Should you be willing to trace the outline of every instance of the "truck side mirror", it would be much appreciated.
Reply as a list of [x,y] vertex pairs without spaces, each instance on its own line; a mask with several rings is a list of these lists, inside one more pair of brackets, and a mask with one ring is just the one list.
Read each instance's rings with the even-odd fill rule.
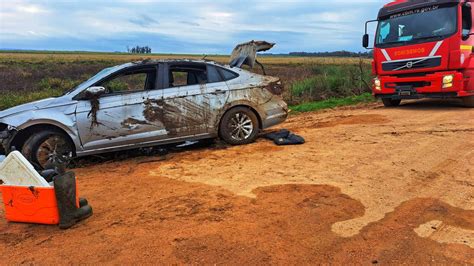
[[365,34],[364,33],[363,38],[362,44],[364,48],[368,49],[369,45],[369,34]]
[[363,47],[367,49],[372,49],[374,48],[369,48],[369,39],[368,28],[368,24],[371,23],[378,22],[378,20],[370,20],[365,23],[365,33],[363,37]]

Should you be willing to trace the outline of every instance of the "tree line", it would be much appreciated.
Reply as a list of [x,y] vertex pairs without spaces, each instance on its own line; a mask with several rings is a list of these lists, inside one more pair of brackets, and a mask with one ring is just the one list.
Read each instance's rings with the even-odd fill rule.
[[137,54],[148,54],[152,53],[152,49],[148,46],[140,46],[136,45],[138,46],[134,47],[131,48],[127,46],[127,51],[128,53]]
[[373,56],[373,52],[360,52],[340,51],[336,51],[332,52],[293,52],[289,53],[289,55],[294,56],[315,57],[365,57],[369,58]]

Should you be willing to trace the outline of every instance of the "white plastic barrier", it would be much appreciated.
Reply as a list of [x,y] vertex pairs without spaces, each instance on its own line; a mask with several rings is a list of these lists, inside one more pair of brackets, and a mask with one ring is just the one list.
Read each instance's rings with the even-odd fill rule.
[[18,186],[51,187],[48,183],[34,168],[26,159],[21,153],[17,151],[12,151],[0,164],[0,179],[4,185],[13,186]]

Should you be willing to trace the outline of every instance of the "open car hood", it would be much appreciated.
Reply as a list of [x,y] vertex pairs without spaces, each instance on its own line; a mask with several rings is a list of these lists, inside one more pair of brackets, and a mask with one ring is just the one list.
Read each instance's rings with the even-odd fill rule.
[[257,52],[267,51],[274,47],[275,43],[271,43],[264,41],[256,41],[252,40],[252,41],[240,44],[235,47],[232,53],[230,61],[230,67],[242,67],[242,65],[247,65],[252,68],[253,68],[256,62]]

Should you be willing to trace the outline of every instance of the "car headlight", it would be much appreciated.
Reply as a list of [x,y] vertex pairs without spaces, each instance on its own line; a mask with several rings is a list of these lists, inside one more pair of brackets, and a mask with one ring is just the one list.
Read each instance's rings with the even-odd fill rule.
[[380,91],[381,89],[381,83],[380,79],[376,78],[375,77],[374,82],[375,89]]
[[443,88],[449,88],[453,87],[454,75],[447,75],[443,77]]

